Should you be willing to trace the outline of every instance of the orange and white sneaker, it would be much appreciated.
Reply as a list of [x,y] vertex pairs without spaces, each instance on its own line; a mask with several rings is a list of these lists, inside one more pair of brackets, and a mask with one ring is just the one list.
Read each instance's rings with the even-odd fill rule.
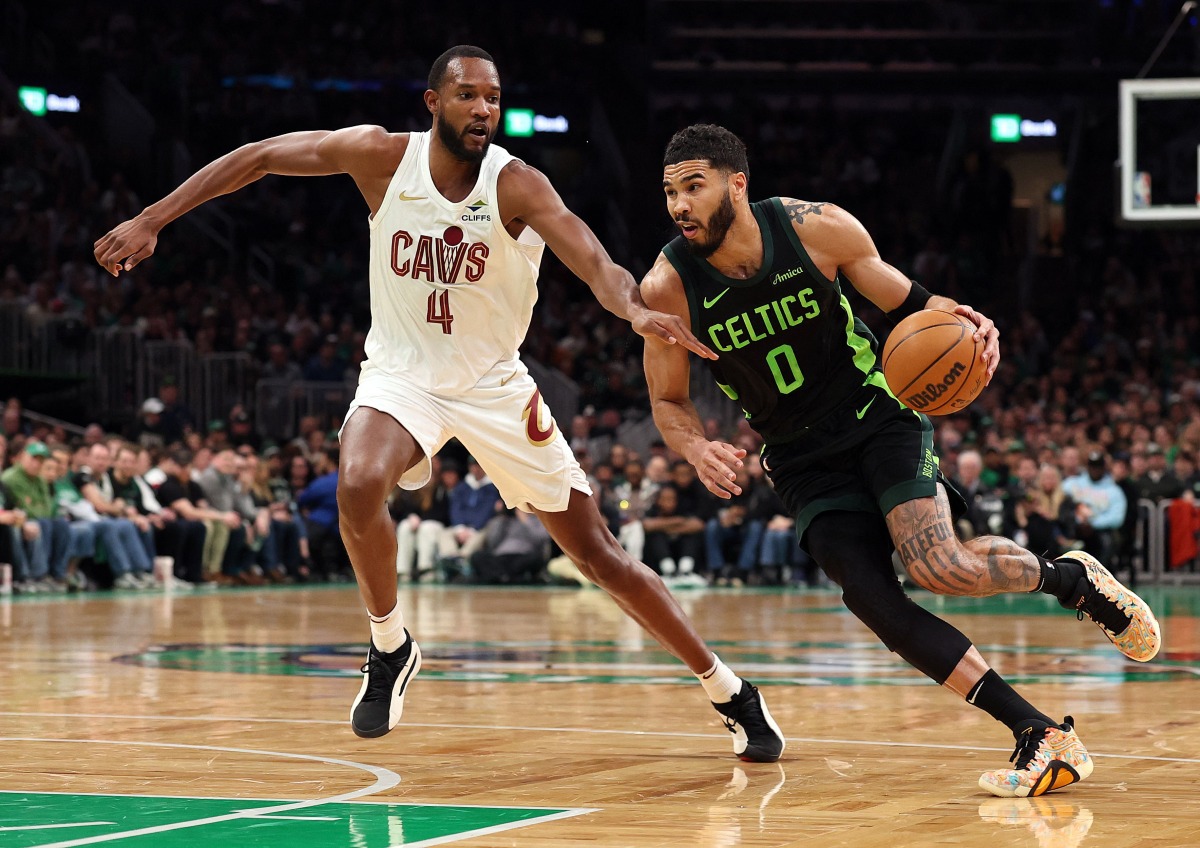
[[1065,607],[1077,610],[1080,620],[1086,615],[1098,625],[1106,637],[1126,656],[1138,662],[1146,662],[1156,657],[1161,645],[1161,631],[1153,612],[1141,598],[1117,581],[1098,560],[1083,551],[1071,551],[1062,555],[1059,559],[1072,559],[1083,565],[1085,574],[1072,594],[1061,602]]
[[980,777],[979,786],[994,795],[1001,797],[1035,797],[1080,782],[1092,773],[1094,762],[1075,733],[1072,716],[1067,716],[1061,725],[1050,725],[1037,721],[1017,735],[1016,745],[1010,761],[1014,763],[1014,768],[986,772]]

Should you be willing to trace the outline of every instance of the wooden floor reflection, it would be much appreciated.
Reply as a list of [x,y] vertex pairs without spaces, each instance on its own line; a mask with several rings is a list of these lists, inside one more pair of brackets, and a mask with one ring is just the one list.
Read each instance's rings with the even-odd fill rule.
[[[743,764],[732,757],[728,736],[698,685],[597,590],[490,590],[424,585],[403,595],[407,621],[423,647],[426,665],[411,689],[403,725],[381,740],[357,740],[347,723],[366,633],[365,618],[353,587],[3,600],[0,609],[0,791],[0,845],[189,844],[275,845],[270,822],[335,821],[314,800],[403,804],[408,811],[430,807],[450,835],[430,836],[397,813],[388,825],[326,838],[346,845],[433,844],[548,846],[1003,846],[1200,846],[1200,809],[1191,802],[1200,771],[1199,629],[1194,590],[1148,590],[1143,596],[1163,614],[1163,656],[1145,667],[1125,661],[1094,627],[1034,596],[988,600],[919,598],[960,627],[1028,698],[1052,716],[1071,714],[1098,765],[1088,782],[1038,800],[994,800],[975,786],[980,771],[1004,765],[1013,746],[1003,727],[924,680],[878,644],[829,592],[680,591],[685,607],[723,659],[762,688],[790,743],[779,765]],[[139,819],[104,826],[85,816],[82,800],[97,795],[130,796],[144,813],[145,798],[236,799],[215,825],[156,824],[138,838]],[[451,826],[466,807],[547,808],[546,818],[521,825]],[[55,793],[69,793],[81,819],[66,821],[60,807],[44,806],[37,822],[20,816]],[[241,799],[291,805],[280,813],[247,819]],[[218,837],[215,827],[243,828]]]

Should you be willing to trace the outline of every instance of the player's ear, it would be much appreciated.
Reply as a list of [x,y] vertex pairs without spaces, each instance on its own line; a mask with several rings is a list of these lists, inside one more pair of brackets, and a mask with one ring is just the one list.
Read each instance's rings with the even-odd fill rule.
[[731,174],[728,182],[731,194],[734,198],[739,200],[743,198],[747,195],[748,183],[748,178],[744,172],[739,171]]
[[427,89],[424,94],[424,101],[427,108],[431,114],[436,115],[440,99],[438,93],[432,89]]

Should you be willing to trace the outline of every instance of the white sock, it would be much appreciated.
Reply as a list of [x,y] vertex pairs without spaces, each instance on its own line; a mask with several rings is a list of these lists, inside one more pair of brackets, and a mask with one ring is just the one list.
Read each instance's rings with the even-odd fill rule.
[[662,576],[669,576],[674,575],[676,568],[676,564],[674,558],[666,557],[660,561],[660,568]]
[[392,653],[403,645],[406,640],[403,617],[398,604],[387,615],[380,617],[369,615],[372,639],[375,646],[381,653]]
[[704,688],[710,700],[715,703],[727,703],[741,690],[742,682],[732,670],[727,666],[714,654],[714,664],[708,671],[696,675]]
[[681,575],[687,575],[692,573],[694,568],[694,559],[689,556],[684,556],[679,559],[679,571]]

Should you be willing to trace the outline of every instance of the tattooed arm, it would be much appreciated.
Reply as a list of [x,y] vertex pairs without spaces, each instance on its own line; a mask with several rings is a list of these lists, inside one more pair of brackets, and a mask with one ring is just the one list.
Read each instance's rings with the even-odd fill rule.
[[[825,276],[831,280],[840,272],[862,294],[885,313],[892,312],[904,303],[913,286],[906,275],[882,259],[869,233],[854,216],[833,204],[782,198],[782,203],[795,231],[812,259]],[[1000,355],[997,330],[992,320],[968,306],[959,304],[949,298],[932,295],[923,308],[953,311],[968,317],[978,328],[974,337],[985,344],[981,357],[986,369],[989,382],[997,367]]]
[[795,231],[815,263],[825,276],[832,280],[839,271],[865,296],[886,313],[901,305],[908,295],[911,284],[906,276],[881,258],[869,233],[855,217],[834,204],[783,198],[782,203]]

